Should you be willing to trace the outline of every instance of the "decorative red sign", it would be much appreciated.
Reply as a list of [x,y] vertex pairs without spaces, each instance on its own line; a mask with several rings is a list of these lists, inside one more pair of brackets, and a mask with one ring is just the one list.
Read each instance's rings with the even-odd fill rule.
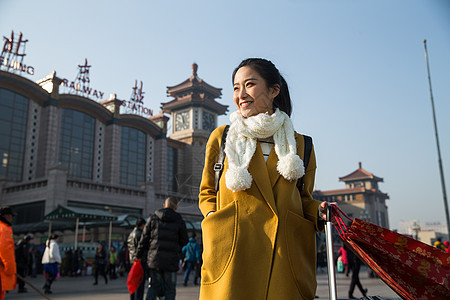
[[23,62],[24,57],[26,56],[25,51],[26,44],[28,41],[23,38],[22,32],[21,31],[17,40],[15,40],[14,31],[12,31],[10,39],[4,36],[4,43],[0,57],[0,68],[4,67],[8,70],[12,69],[14,71],[25,72],[31,75],[34,75],[34,67],[25,65]]
[[143,97],[144,92],[142,91],[143,87],[143,83],[141,80],[140,84],[140,88],[138,88],[137,81],[136,79],[135,82],[135,87],[132,88],[133,92],[131,99],[131,101],[134,101],[143,104],[143,100],[144,96]]
[[14,31],[12,31],[10,40],[9,38],[4,37],[5,41],[2,52],[7,52],[12,53],[17,56],[24,56],[27,54],[23,53],[19,54],[20,47],[22,43],[24,43],[23,48],[25,48],[25,43],[29,41],[27,40],[22,40],[23,35],[22,32],[20,32],[18,41],[16,43],[16,49],[14,52]]
[[129,101],[125,100],[122,102],[122,106],[127,108],[131,110],[136,112],[141,113],[148,115],[153,116],[153,110],[150,109],[143,106],[132,101]]
[[65,79],[62,80],[61,85],[67,87],[71,90],[82,95],[87,97],[92,96],[102,100],[104,92],[94,89],[90,87],[89,68],[90,70],[91,65],[89,65],[86,57],[84,65],[78,65],[79,71],[77,78],[69,83],[69,80]]
[[135,85],[132,89],[132,93],[131,98],[128,102],[126,100],[122,102],[122,106],[129,110],[147,115],[153,116],[153,110],[147,108],[143,106],[143,100],[144,96],[143,87],[143,83],[141,80],[139,88],[138,85],[137,80],[135,80]]
[[60,84],[68,88],[86,95],[89,96],[91,95],[97,98],[102,99],[104,94],[105,93],[87,86],[82,86],[81,84],[74,82],[76,81],[71,81],[69,82],[67,78],[66,80],[65,77]]

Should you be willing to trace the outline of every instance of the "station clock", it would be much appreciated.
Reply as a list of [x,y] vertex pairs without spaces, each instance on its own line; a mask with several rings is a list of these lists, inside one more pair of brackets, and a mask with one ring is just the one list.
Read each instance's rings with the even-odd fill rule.
[[203,113],[202,120],[202,129],[209,131],[213,131],[215,128],[215,116],[212,114],[204,111]]
[[185,112],[180,112],[176,113],[175,120],[175,131],[180,131],[184,130],[189,129],[190,125],[189,111],[183,111]]

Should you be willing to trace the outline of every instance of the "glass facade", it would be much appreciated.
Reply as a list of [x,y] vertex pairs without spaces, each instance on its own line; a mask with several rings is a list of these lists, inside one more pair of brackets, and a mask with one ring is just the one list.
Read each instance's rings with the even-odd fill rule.
[[169,146],[167,148],[167,179],[168,191],[174,192],[178,192],[177,183],[177,149]]
[[147,135],[142,131],[134,128],[123,126],[121,129],[121,138],[120,161],[120,169],[119,173],[120,179],[120,184],[131,186],[138,186],[143,183],[145,183],[146,176],[145,175],[146,157],[147,149]]
[[13,222],[15,224],[21,224],[41,222],[44,217],[45,205],[45,201],[38,201],[40,202],[29,203],[21,205],[12,206],[13,211],[18,214],[14,217]]
[[5,89],[0,89],[0,157],[1,161],[0,168],[0,178],[3,178],[15,181],[21,181],[22,179],[26,137],[27,119],[29,101],[30,100],[18,94]]
[[92,179],[93,175],[93,162],[94,148],[95,126],[95,118],[85,113],[70,109],[63,109],[62,111],[61,134],[59,152],[59,162],[69,170],[68,175],[71,177],[86,179]]

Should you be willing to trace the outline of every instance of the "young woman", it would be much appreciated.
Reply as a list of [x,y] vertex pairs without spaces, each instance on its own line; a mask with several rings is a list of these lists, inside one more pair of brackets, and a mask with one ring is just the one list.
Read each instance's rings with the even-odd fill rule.
[[[206,147],[205,163],[199,197],[199,206],[205,218],[202,224],[204,247],[200,299],[287,299],[313,299],[316,291],[316,265],[315,230],[322,230],[326,203],[312,199],[316,165],[315,154],[312,148],[308,167],[304,170],[304,137],[294,131],[290,116],[292,108],[287,84],[273,63],[265,59],[251,58],[243,61],[234,71],[232,77],[234,91],[233,98],[238,110],[230,115],[231,124],[226,138],[224,167],[217,194],[215,188],[215,166],[225,125],[212,132]],[[303,181],[303,190],[299,190]]]

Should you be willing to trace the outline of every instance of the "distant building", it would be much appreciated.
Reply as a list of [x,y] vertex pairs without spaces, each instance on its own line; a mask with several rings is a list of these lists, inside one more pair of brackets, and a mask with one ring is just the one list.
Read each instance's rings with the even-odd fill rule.
[[[67,207],[105,211],[116,216],[122,215],[147,216],[162,207],[163,201],[168,195],[179,199],[179,210],[189,227],[199,227],[202,216],[198,207],[198,194],[203,165],[206,142],[212,130],[217,127],[217,116],[226,113],[228,107],[215,101],[221,96],[221,90],[208,84],[197,76],[198,65],[194,64],[191,77],[179,85],[168,87],[167,92],[174,99],[162,104],[162,111],[152,117],[119,111],[125,104],[131,108],[140,107],[138,102],[117,99],[114,93],[104,101],[95,101],[80,93],[64,92],[64,80],[56,76],[56,72],[36,82],[9,71],[0,71],[0,205],[10,205],[18,214],[14,219],[15,232],[20,234],[40,230],[44,239],[48,227],[43,222],[44,217],[61,205]],[[107,230],[90,225],[85,234],[91,241],[106,240]],[[121,226],[133,226],[133,221],[113,227],[113,239],[123,241],[126,233]],[[64,242],[74,241],[74,231],[64,234]],[[169,119],[173,133],[167,137]],[[78,87],[72,81],[71,86]],[[92,91],[86,86],[85,91]]]
[[407,235],[427,244],[432,245],[437,239],[437,238],[441,237],[443,241],[449,239],[446,223],[437,222],[429,222],[421,223],[417,220],[404,220],[399,222],[398,227],[398,232],[402,234]]
[[385,228],[389,228],[388,213],[386,202],[389,198],[388,194],[381,192],[378,185],[379,182],[383,182],[383,178],[378,177],[362,168],[361,161],[357,170],[338,179],[346,184],[346,189],[329,190],[325,191],[317,190],[313,192],[313,197],[318,200],[338,203],[339,207],[351,217],[365,220]]

